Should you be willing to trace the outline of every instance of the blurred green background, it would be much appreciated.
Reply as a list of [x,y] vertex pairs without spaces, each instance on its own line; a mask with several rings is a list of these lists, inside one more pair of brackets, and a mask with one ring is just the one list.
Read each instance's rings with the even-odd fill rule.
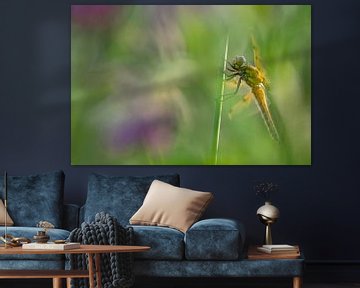
[[234,82],[226,83],[226,94],[223,109],[217,165],[311,165],[311,9],[310,5],[180,6],[175,5],[135,6],[72,5],[71,47],[71,160],[74,165],[212,165],[214,156],[211,147],[213,141],[216,101],[220,97],[222,81],[225,43],[229,34],[228,61],[237,55],[244,55],[249,63],[253,65],[252,35],[256,40],[270,86],[267,92],[271,111],[280,136],[279,144],[271,138],[254,102],[239,109],[230,119],[228,115],[233,106],[246,94],[246,84],[234,95]]

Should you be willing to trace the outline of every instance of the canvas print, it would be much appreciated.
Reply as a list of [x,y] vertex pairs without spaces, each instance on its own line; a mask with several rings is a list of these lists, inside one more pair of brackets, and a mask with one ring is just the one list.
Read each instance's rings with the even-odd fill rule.
[[71,165],[311,165],[311,5],[91,5],[71,5]]

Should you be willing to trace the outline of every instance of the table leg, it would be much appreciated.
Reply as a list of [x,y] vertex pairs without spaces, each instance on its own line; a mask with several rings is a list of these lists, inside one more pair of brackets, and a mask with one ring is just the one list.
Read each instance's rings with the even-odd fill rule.
[[95,262],[96,276],[97,284],[97,288],[102,288],[101,270],[101,256],[98,252],[95,256]]
[[90,253],[87,254],[88,258],[88,263],[89,279],[89,288],[95,288],[94,277],[94,263],[93,258],[94,254]]
[[53,278],[53,288],[62,288],[62,279],[60,278]]
[[298,276],[294,277],[293,278],[293,288],[301,288],[302,284],[301,286],[302,282],[302,278]]
[[67,288],[71,288],[71,278],[66,278],[66,286]]

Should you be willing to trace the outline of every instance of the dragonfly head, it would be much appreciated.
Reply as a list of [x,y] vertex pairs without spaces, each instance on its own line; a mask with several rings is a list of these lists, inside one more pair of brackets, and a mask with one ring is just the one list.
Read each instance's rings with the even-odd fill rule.
[[236,56],[233,61],[233,63],[232,63],[234,67],[238,69],[244,65],[246,64],[246,58],[243,56]]

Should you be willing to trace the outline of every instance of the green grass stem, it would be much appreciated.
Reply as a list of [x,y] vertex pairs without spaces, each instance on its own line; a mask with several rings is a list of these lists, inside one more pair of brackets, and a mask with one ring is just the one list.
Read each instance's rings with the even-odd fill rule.
[[218,164],[219,154],[219,149],[221,130],[222,116],[224,97],[225,87],[226,75],[225,73],[227,64],[228,48],[229,40],[229,36],[227,36],[225,47],[223,73],[221,91],[220,96],[216,100],[215,114],[214,121],[214,130],[212,142],[212,163],[216,165]]

